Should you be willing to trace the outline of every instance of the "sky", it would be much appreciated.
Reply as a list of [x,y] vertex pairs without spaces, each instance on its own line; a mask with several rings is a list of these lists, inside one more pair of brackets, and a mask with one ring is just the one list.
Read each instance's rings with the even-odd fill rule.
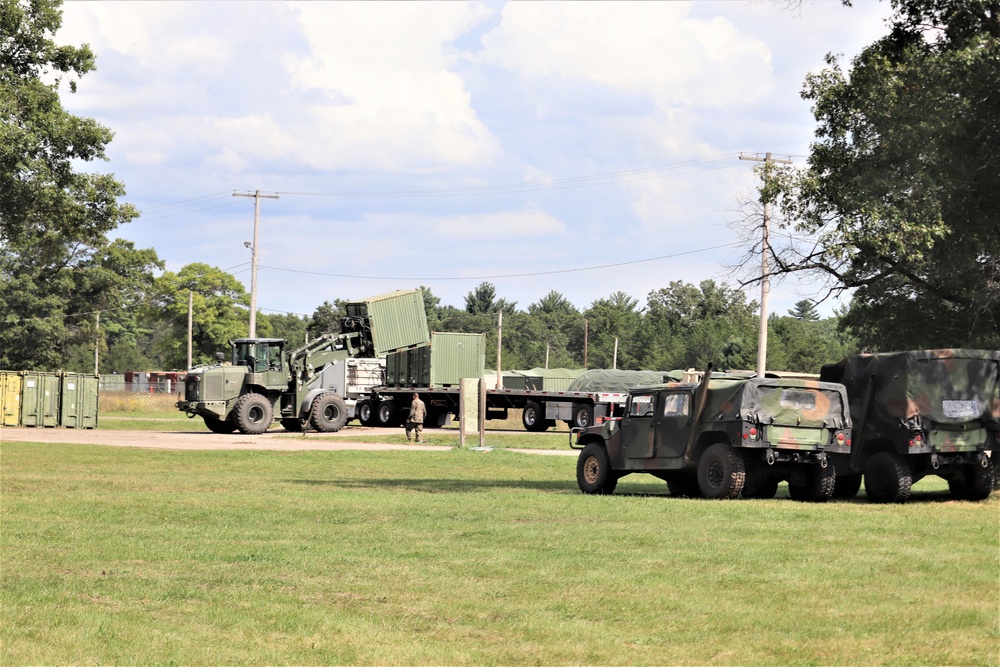
[[[303,2],[97,2],[67,1],[57,43],[92,46],[98,63],[62,101],[70,112],[96,119],[116,133],[105,162],[86,167],[115,174],[142,215],[112,234],[156,251],[169,272],[199,262],[229,271],[250,289],[255,199],[233,195],[260,192],[257,304],[260,312],[311,315],[320,304],[427,286],[444,304],[464,308],[465,296],[484,280],[495,284],[498,295],[524,309],[555,289],[580,309],[621,290],[645,305],[647,295],[676,281],[737,283],[731,269],[747,252],[732,224],[742,218],[738,202],[756,195],[755,163],[738,157],[771,154],[804,167],[817,124],[800,93],[808,73],[822,70],[827,52],[850,58],[885,33],[888,3],[858,0],[849,8],[834,0],[787,2]],[[772,286],[769,311],[784,314],[800,299],[824,297],[823,283],[788,279]],[[826,299],[818,309],[827,316],[839,302]],[[759,287],[750,286],[747,298],[759,300]]]

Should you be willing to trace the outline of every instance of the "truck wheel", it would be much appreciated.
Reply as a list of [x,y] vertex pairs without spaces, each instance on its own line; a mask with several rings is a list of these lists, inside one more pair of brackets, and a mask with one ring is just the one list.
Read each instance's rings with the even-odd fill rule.
[[313,429],[320,432],[337,432],[343,427],[347,419],[347,411],[344,399],[334,392],[323,392],[314,401],[310,413],[310,423]]
[[833,498],[844,499],[854,498],[857,494],[861,487],[863,478],[862,474],[848,474],[850,475],[837,476],[835,484]]
[[205,416],[203,417],[206,427],[212,432],[218,434],[231,434],[236,430],[236,426],[232,421],[219,419],[214,417]]
[[376,424],[375,411],[370,400],[362,400],[357,403],[356,408],[356,413],[362,426],[372,426]]
[[390,400],[379,402],[376,412],[377,421],[379,426],[386,427],[391,427],[396,425],[397,417],[397,412],[395,402]]
[[893,452],[881,452],[874,455],[867,464],[864,474],[864,484],[866,493],[870,502],[879,503],[904,503],[909,499],[912,483],[912,476],[907,462],[899,455]]
[[682,479],[675,479],[667,481],[668,490],[671,496],[682,498],[701,498],[702,496],[696,479],[692,477],[686,477]]
[[824,468],[818,464],[809,464],[807,468],[802,482],[794,477],[788,483],[789,494],[792,499],[801,502],[825,502],[831,498],[835,489],[836,477],[834,468],[831,464]]
[[733,499],[739,497],[745,482],[745,473],[744,462],[741,454],[728,444],[717,443],[708,447],[699,460],[697,474],[698,485],[703,496],[710,499]]
[[780,480],[777,476],[767,473],[764,467],[759,465],[746,466],[744,485],[740,495],[744,498],[755,499],[772,499],[775,497]]
[[995,477],[995,471],[991,460],[987,458],[987,466],[983,467],[980,463],[962,465],[959,473],[948,479],[949,489],[953,498],[960,500],[979,501],[985,500],[992,493]]
[[234,408],[233,415],[236,426],[241,433],[249,435],[254,435],[266,432],[272,421],[272,405],[264,395],[249,392],[238,399]]
[[539,432],[548,429],[548,423],[545,418],[541,406],[535,402],[528,402],[524,407],[522,413],[522,422],[525,430],[533,432]]
[[284,418],[279,421],[281,425],[287,432],[302,432],[303,428],[302,421],[296,418]]
[[593,424],[593,405],[581,404],[573,406],[573,417],[571,421],[571,427],[586,428]]
[[609,495],[613,493],[619,479],[611,469],[610,461],[605,449],[601,444],[591,443],[584,447],[579,457],[577,467],[577,479],[579,487],[583,493]]

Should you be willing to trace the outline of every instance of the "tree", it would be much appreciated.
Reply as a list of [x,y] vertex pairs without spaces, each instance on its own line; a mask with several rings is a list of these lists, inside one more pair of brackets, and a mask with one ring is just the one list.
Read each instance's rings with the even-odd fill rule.
[[38,0],[28,3],[6,0],[0,4],[0,240],[0,363],[3,367],[47,370],[64,366],[80,345],[106,345],[104,330],[95,329],[97,312],[116,312],[102,322],[110,332],[116,319],[124,331],[136,328],[125,313],[134,311],[152,282],[152,270],[161,266],[153,250],[138,250],[130,242],[109,239],[105,235],[139,214],[133,206],[118,202],[125,189],[112,175],[77,171],[78,164],[106,158],[105,149],[113,133],[92,119],[76,117],[62,109],[59,95],[63,77],[69,77],[69,92],[76,92],[76,80],[94,68],[94,56],[88,47],[59,46],[51,39],[62,23],[59,0]]
[[789,316],[804,321],[815,321],[820,319],[818,311],[816,309],[814,302],[808,299],[804,299],[797,302],[793,308],[789,311]]
[[748,300],[741,290],[708,279],[697,286],[674,280],[668,287],[653,291],[647,297],[647,311],[643,334],[643,367],[660,370],[703,368],[710,362],[722,368],[751,368],[755,362],[757,342],[757,303]]
[[516,309],[516,302],[509,302],[505,299],[496,297],[496,287],[491,283],[487,282],[483,282],[472,291],[466,295],[465,299],[467,312],[474,315],[485,313],[495,313],[503,311],[508,313]]
[[[290,350],[306,344],[307,328],[310,321],[308,317],[287,313],[289,314],[270,314],[265,317],[270,333],[270,337],[287,339]],[[258,329],[260,326],[260,319],[258,319]]]
[[249,297],[243,285],[229,273],[202,263],[193,263],[182,268],[179,273],[166,272],[155,281],[151,306],[146,314],[150,321],[160,321],[166,330],[155,345],[164,368],[183,368],[186,364],[189,293],[192,295],[192,364],[213,362],[216,352],[227,350],[229,340],[247,336],[249,324]]
[[895,0],[889,34],[862,50],[845,73],[835,56],[827,56],[827,68],[807,78],[802,96],[813,103],[817,138],[805,170],[773,169],[767,172],[761,200],[778,202],[787,219],[784,226],[809,239],[776,252],[776,272],[811,271],[827,276],[833,290],[855,290],[852,307],[844,322],[869,349],[969,346],[994,348],[1000,346],[1000,160],[1000,40],[1000,0]]
[[314,312],[307,328],[310,339],[316,338],[324,334],[331,333],[337,334],[341,331],[341,319],[346,316],[346,301],[339,299],[335,299],[333,305],[328,301],[324,301]]
[[605,298],[595,300],[584,314],[588,322],[589,341],[588,348],[588,367],[593,368],[611,368],[615,366],[615,340],[618,340],[617,368],[633,370],[640,370],[639,359],[642,347],[638,342],[637,337],[642,316],[637,308],[639,301],[623,291],[618,291]]

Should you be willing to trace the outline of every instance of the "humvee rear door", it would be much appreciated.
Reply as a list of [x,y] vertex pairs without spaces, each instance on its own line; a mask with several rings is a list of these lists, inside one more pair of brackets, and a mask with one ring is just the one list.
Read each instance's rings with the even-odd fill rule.
[[655,439],[658,457],[665,458],[672,458],[681,456],[685,448],[690,428],[691,408],[693,401],[691,391],[663,391],[660,397],[660,407],[655,427]]
[[622,440],[624,447],[624,454],[626,458],[648,458],[653,456],[654,446],[654,432],[652,423],[655,415],[655,392],[632,393],[627,406],[627,416],[623,419],[622,434]]

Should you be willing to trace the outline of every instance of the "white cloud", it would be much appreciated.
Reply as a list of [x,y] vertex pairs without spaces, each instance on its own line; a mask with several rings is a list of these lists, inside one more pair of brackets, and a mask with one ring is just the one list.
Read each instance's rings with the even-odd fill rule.
[[690,17],[689,2],[648,2],[533,3],[514,2],[504,5],[502,24],[483,38],[484,49],[478,60],[518,72],[525,77],[568,79],[598,83],[614,90],[647,93],[665,110],[688,104],[720,105],[765,94],[771,86],[770,52],[763,40],[744,34],[726,18],[698,19]]

